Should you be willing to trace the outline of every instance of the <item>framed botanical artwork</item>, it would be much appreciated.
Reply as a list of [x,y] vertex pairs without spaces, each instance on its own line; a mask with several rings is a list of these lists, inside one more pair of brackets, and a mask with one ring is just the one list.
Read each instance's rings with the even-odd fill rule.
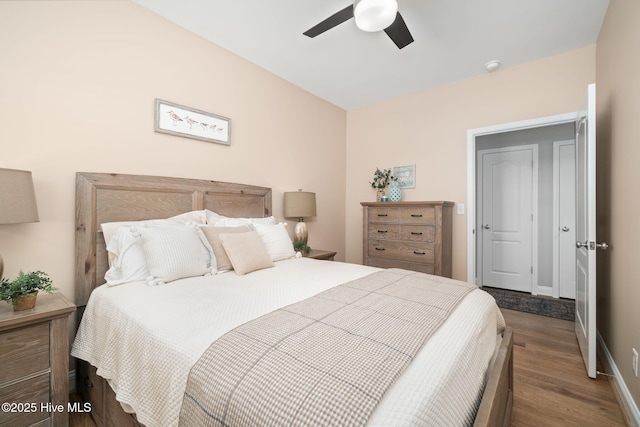
[[225,117],[159,99],[155,99],[155,131],[163,133],[227,145],[230,145],[230,140],[231,120]]
[[396,166],[392,167],[392,174],[396,179],[399,184],[399,188],[415,188],[415,163],[414,165]]

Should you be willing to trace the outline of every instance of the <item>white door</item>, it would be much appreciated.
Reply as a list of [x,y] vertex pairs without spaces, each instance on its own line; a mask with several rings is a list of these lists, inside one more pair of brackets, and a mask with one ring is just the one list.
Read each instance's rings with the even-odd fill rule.
[[554,141],[554,262],[553,266],[554,272],[554,282],[553,297],[575,299],[576,248],[575,219],[575,140]]
[[479,193],[480,215],[478,229],[482,242],[482,252],[481,285],[525,292],[531,292],[533,279],[533,236],[534,182],[533,175],[535,159],[537,164],[537,146],[524,146],[505,149],[485,150],[478,151],[479,173],[482,183]]
[[576,124],[576,304],[575,327],[577,337],[588,375],[591,379],[596,377],[596,248],[607,249],[607,243],[596,244],[596,161],[595,139],[596,135],[595,106],[595,84],[588,85],[586,109],[578,113]]

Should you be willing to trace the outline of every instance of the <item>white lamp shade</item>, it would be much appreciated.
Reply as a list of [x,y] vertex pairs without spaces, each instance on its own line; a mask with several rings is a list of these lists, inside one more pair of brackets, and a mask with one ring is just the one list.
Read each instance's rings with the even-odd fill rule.
[[356,24],[361,30],[369,32],[374,32],[383,30],[391,25],[396,18],[398,8],[398,4],[396,0],[357,0],[354,4],[354,16]]
[[0,169],[0,224],[24,223],[29,222],[38,222],[39,220],[32,177],[31,172],[22,170],[4,169]]
[[284,217],[289,218],[296,218],[311,217],[316,215],[316,200],[315,193],[309,192],[298,191],[296,192],[284,192]]

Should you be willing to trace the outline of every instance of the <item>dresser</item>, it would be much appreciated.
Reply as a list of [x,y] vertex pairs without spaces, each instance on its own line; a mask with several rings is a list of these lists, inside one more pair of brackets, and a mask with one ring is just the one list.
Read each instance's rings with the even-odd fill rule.
[[60,293],[48,294],[42,293],[38,295],[35,308],[29,310],[14,312],[12,306],[4,302],[0,303],[0,403],[4,404],[0,413],[0,426],[68,426],[69,368],[69,316],[77,308]]
[[363,244],[364,264],[384,268],[401,268],[448,277],[452,276],[452,226],[453,202],[439,201],[433,202],[362,202],[364,217]]

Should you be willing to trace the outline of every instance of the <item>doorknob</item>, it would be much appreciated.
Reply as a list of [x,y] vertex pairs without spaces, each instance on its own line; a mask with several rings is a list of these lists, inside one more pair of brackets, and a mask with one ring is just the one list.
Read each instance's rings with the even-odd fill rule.
[[593,250],[597,249],[606,250],[610,247],[609,246],[606,242],[597,243],[593,242],[588,242],[588,241],[583,243],[581,242],[576,242],[576,247],[579,248],[584,248],[588,250]]
[[488,230],[489,229],[491,228],[489,224],[485,224],[483,228]]
[[564,232],[568,232],[570,230],[569,227],[565,226],[563,226],[561,230]]

